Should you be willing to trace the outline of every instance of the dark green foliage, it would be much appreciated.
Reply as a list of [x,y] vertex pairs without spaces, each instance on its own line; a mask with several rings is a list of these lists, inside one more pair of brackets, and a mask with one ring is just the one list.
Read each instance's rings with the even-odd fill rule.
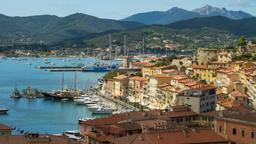
[[242,35],[239,39],[239,46],[246,46],[247,45],[247,41],[245,37],[243,36]]
[[75,14],[65,17],[60,17],[47,15],[26,17],[9,17],[0,15],[0,42],[5,38],[8,44],[7,40],[10,39],[17,43],[46,43],[44,44],[54,43],[62,41],[69,39],[84,37],[90,34],[95,33],[99,33],[111,30],[120,30],[134,28],[138,27],[143,25],[136,22],[126,22],[114,20],[102,19],[95,17],[83,14]]
[[256,59],[256,55],[254,54],[246,53],[248,54],[245,54],[238,56],[235,57],[234,60],[251,60],[255,61]]
[[118,75],[118,71],[114,70],[116,71],[111,71],[105,74],[103,78],[104,80],[111,79]]
[[175,57],[168,57],[161,59],[157,61],[155,66],[166,66],[171,65],[172,62]]
[[[215,29],[210,28],[194,29],[180,29],[178,30],[163,26],[148,26],[150,27],[145,27],[132,30],[127,30],[119,32],[112,32],[112,38],[116,40],[120,43],[120,46],[123,46],[123,34],[126,33],[127,39],[127,46],[130,48],[135,48],[142,47],[142,40],[145,36],[145,43],[146,49],[153,48],[157,45],[162,46],[161,38],[163,34],[164,39],[172,41],[173,43],[180,44],[180,49],[194,49],[199,47],[222,48],[228,46],[236,45],[235,41],[239,38],[238,37],[229,33],[229,32],[222,31]],[[96,47],[104,47],[108,46],[109,42],[108,38],[108,34],[103,34],[91,39],[84,40],[85,46]],[[152,37],[159,37],[161,40],[153,40]]]
[[205,27],[217,29],[221,30],[226,31],[235,35],[239,36],[243,35],[247,37],[251,37],[256,36],[256,26],[255,28],[256,22],[256,18],[250,18],[238,20],[234,20],[224,17],[220,16],[217,16],[213,17],[208,17],[196,18],[188,20],[181,21],[168,25],[168,27],[176,29],[200,29]]

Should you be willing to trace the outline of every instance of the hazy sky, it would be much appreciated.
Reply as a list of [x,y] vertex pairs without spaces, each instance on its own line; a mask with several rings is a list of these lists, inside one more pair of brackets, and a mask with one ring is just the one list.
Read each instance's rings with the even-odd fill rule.
[[219,7],[224,7],[228,9],[237,10],[242,10],[250,13],[256,16],[256,0],[0,0],[0,13],[10,16],[27,16],[34,15],[51,14],[61,16],[66,16],[77,12],[92,15],[103,18],[120,19],[139,12],[143,12],[152,11],[156,10],[163,11],[167,10],[175,6],[186,9],[191,10],[208,4]]

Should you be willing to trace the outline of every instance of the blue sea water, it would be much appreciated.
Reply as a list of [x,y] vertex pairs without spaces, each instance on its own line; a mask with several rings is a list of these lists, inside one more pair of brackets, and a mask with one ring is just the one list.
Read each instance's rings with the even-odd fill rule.
[[[43,70],[34,68],[37,66],[45,65],[45,59],[41,58],[30,58],[26,60],[20,60],[24,58],[20,58],[16,59],[8,58],[0,61],[0,107],[8,108],[10,109],[7,115],[0,115],[0,123],[6,124],[13,127],[19,128],[23,130],[31,132],[50,133],[52,134],[61,133],[67,130],[71,130],[78,129],[78,118],[88,118],[99,117],[91,114],[86,107],[87,106],[76,105],[72,102],[64,102],[40,99],[30,100],[24,98],[17,100],[9,99],[15,85],[17,85],[19,90],[22,90],[28,86],[42,90],[52,90],[61,89],[62,73],[53,73]],[[88,73],[78,72],[77,75],[77,87],[80,89],[85,89],[96,85],[99,79],[105,74],[103,73],[86,72]],[[47,61],[54,62],[57,66],[72,65],[82,63],[86,65],[91,65],[97,61],[92,58],[74,59],[76,58],[68,58],[64,60],[57,58],[48,58]],[[74,88],[75,76],[75,72],[69,72],[64,74],[64,79],[65,87],[70,88]],[[26,63],[32,63],[30,65]]]

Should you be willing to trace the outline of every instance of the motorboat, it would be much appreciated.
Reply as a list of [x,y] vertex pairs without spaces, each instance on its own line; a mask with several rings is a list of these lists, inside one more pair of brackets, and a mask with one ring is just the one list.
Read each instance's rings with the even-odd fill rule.
[[0,114],[6,114],[9,110],[5,108],[0,108]]

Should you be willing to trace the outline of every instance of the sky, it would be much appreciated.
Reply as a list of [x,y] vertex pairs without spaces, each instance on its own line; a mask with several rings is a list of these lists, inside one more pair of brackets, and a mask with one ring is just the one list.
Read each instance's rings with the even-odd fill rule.
[[101,18],[116,19],[121,19],[137,13],[143,12],[154,11],[165,11],[173,7],[178,7],[190,10],[201,7],[207,4],[218,7],[224,7],[230,10],[242,10],[250,13],[256,16],[256,0],[0,0],[0,13],[5,15],[12,16],[27,16],[48,14],[53,15],[61,16],[61,17],[76,13],[84,13],[90,15],[96,16]]

